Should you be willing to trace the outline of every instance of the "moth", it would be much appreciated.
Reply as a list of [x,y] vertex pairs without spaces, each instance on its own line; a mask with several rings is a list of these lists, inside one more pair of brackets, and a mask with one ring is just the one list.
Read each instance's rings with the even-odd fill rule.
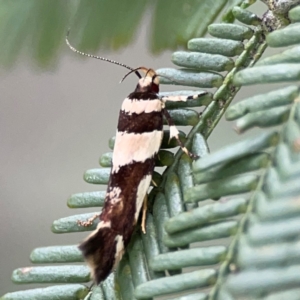
[[92,276],[96,284],[105,280],[121,259],[126,247],[129,243],[139,217],[142,206],[151,182],[155,164],[155,160],[160,147],[163,135],[163,118],[165,117],[170,128],[170,139],[175,138],[183,151],[192,158],[196,158],[182,143],[179,138],[179,133],[169,113],[165,108],[165,101],[185,101],[189,99],[198,97],[200,95],[186,96],[176,96],[160,98],[158,95],[159,91],[159,75],[151,68],[140,67],[135,69],[123,64],[105,58],[84,53],[77,50],[69,43],[67,33],[66,42],[70,49],[76,53],[106,61],[126,68],[130,70],[123,78],[122,82],[130,73],[135,73],[139,79],[135,90],[123,101],[119,115],[112,161],[112,165],[104,205],[101,213],[85,222],[80,222],[80,225],[87,226],[91,225],[96,218],[100,220],[96,229],[78,246],[90,268]]

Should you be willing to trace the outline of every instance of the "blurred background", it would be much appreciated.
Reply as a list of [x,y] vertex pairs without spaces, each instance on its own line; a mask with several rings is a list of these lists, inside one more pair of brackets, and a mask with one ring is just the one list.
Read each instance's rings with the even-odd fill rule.
[[[0,38],[1,42],[0,53],[1,106],[0,115],[0,193],[1,197],[0,218],[0,277],[0,294],[27,288],[30,286],[15,286],[10,279],[12,271],[16,268],[30,266],[29,255],[34,248],[44,246],[76,244],[82,240],[86,233],[78,234],[55,235],[49,230],[54,219],[94,210],[73,211],[66,206],[66,201],[70,194],[87,191],[105,189],[105,186],[92,186],[85,183],[82,178],[84,171],[91,168],[98,168],[98,157],[109,150],[108,143],[109,138],[114,135],[121,102],[136,86],[136,76],[132,76],[120,85],[119,81],[127,71],[114,65],[83,57],[70,51],[64,43],[64,36],[69,25],[73,25],[70,40],[78,49],[119,61],[133,67],[144,66],[154,68],[171,67],[171,49],[181,49],[192,36],[200,36],[205,33],[199,15],[195,14],[193,20],[189,15],[201,1],[179,1],[182,5],[173,12],[170,1],[165,1],[165,5],[161,5],[162,1],[157,1],[155,5],[146,6],[146,1],[119,1],[100,1],[104,6],[95,8],[95,1],[86,1],[85,7],[81,1],[68,1],[29,0],[25,1],[1,1],[0,6]],[[208,140],[211,151],[242,138],[233,131],[233,124],[223,120]],[[268,91],[268,87],[257,86],[240,91],[235,101],[260,92]],[[266,6],[258,2],[249,9],[259,15],[266,11]],[[184,34],[171,31],[177,26],[187,28]],[[161,86],[161,91],[177,90],[181,87]],[[219,11],[224,8],[225,0],[211,18],[216,18]],[[184,27],[185,21],[189,17],[189,24],[194,22],[193,28]],[[129,16],[124,20],[120,14],[113,14],[121,11]],[[177,18],[181,11],[187,18]],[[110,7],[102,9],[106,5]]]

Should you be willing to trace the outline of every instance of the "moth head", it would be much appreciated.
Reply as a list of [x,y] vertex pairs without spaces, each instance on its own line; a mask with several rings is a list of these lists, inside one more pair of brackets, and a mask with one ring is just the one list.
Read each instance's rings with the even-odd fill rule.
[[159,91],[159,80],[158,76],[153,69],[147,69],[143,67],[142,67],[139,69],[145,73],[144,77],[140,78],[137,86],[136,89],[137,92],[151,92],[158,93]]
[[[140,92],[144,93],[145,92],[158,93],[159,91],[159,80],[158,76],[153,69],[148,69],[144,67],[141,67],[134,69],[129,72],[122,78],[121,83],[129,74],[134,73],[138,74],[139,79],[140,78],[136,87],[135,92]],[[144,77],[141,76],[138,71],[140,71],[144,73]]]

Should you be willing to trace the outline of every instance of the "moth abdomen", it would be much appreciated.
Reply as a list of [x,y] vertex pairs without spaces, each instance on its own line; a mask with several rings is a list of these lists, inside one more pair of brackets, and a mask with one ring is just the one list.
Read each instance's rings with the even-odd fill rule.
[[[133,160],[129,160],[126,154],[123,159],[117,160],[115,157],[107,190],[106,197],[103,209],[100,215],[100,222],[97,227],[79,247],[91,269],[91,273],[96,283],[99,283],[107,277],[121,259],[125,249],[129,242],[137,222],[144,198],[150,185],[154,166],[154,157],[149,158],[140,163]],[[119,140],[116,146],[118,150],[122,144]],[[127,159],[125,164],[123,164],[125,158]],[[138,154],[135,158],[139,158]],[[142,150],[141,154],[145,153]]]

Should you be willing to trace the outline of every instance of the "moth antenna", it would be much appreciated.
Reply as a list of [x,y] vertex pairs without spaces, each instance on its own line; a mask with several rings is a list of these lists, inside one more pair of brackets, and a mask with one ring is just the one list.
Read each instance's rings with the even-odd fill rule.
[[120,63],[116,61],[102,57],[86,53],[82,52],[78,50],[70,44],[69,40],[68,39],[70,31],[70,27],[67,32],[66,37],[65,39],[66,43],[70,49],[74,52],[83,56],[87,56],[88,57],[97,59],[111,63],[115,64],[128,69],[135,72],[136,75],[140,78],[141,78],[141,75],[136,71],[139,69],[134,69],[129,66],[125,65],[127,64]]
[[[146,78],[148,74],[148,73],[154,70],[150,69],[148,69],[145,75]],[[155,76],[157,76],[156,74]]]
[[143,67],[139,67],[135,69],[133,69],[129,72],[125,74],[123,78],[121,79],[120,83],[122,83],[126,78],[128,76],[132,73],[134,72],[139,74],[139,78],[142,78],[138,72],[137,71],[141,69],[146,69]]

